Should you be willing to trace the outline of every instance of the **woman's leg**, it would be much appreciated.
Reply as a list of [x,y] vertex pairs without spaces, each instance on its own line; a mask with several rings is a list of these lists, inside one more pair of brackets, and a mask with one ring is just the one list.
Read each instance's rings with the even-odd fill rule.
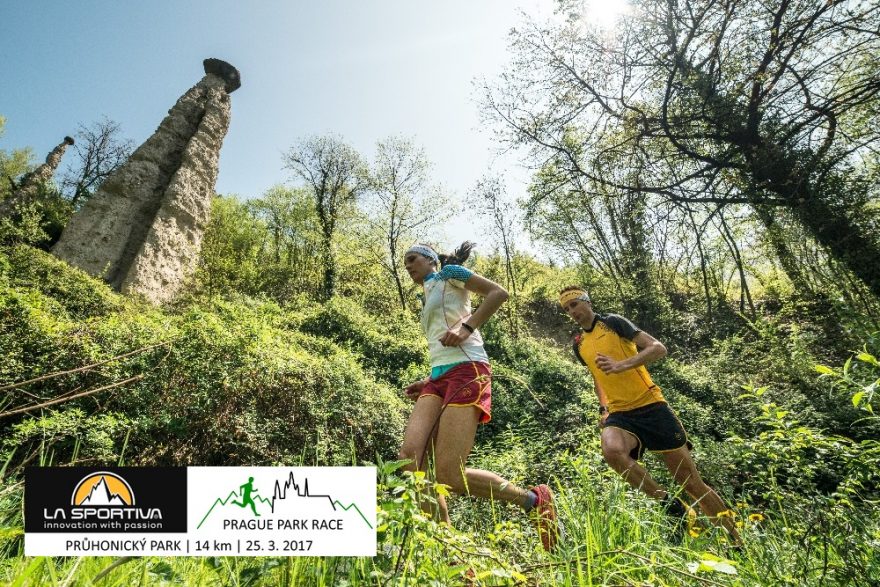
[[439,427],[437,433],[435,462],[437,481],[449,485],[453,492],[486,498],[492,498],[525,506],[528,491],[513,484],[492,472],[478,469],[466,468],[466,462],[474,443],[476,430],[481,412],[478,408],[471,406],[447,406],[440,416]]
[[[442,409],[442,398],[432,395],[423,395],[416,402],[407,424],[402,445],[399,452],[398,458],[412,460],[413,462],[405,466],[405,470],[413,471],[420,470],[425,471],[432,451],[433,440],[436,436],[436,426],[438,417]],[[427,503],[422,503],[422,508],[425,512],[437,515],[440,520],[449,523],[448,509],[443,496],[437,495],[437,511]]]
[[435,445],[436,449],[435,462],[437,480],[451,487],[454,492],[485,498],[491,498],[513,503],[530,510],[537,525],[538,535],[544,548],[549,551],[554,549],[559,537],[559,532],[552,492],[548,486],[540,485],[529,491],[513,484],[493,472],[465,467],[472,448],[481,411],[473,406],[448,406],[441,414]]

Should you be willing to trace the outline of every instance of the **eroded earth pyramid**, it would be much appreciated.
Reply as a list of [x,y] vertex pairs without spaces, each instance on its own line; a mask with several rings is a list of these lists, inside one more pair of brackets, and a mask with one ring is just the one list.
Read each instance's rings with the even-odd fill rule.
[[66,136],[63,141],[48,154],[44,163],[22,177],[18,184],[13,184],[13,190],[10,197],[0,203],[0,217],[11,215],[19,208],[37,199],[43,186],[52,179],[68,146],[74,144],[74,138]]
[[230,121],[230,93],[241,86],[239,72],[227,62],[207,58],[204,62],[205,77],[180,97],[153,135],[132,154],[128,161],[107,178],[99,189],[71,219],[53,250],[56,256],[94,276],[103,278],[114,288],[124,293],[137,293],[157,304],[171,299],[194,268],[200,249],[204,230],[207,224],[218,171],[219,152]]

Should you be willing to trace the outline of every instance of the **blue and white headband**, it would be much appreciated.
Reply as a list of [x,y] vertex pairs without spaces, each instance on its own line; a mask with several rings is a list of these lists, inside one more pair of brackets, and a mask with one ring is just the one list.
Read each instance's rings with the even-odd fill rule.
[[404,256],[414,252],[432,260],[434,263],[439,265],[440,261],[438,255],[434,250],[427,246],[419,244],[414,244],[405,252]]

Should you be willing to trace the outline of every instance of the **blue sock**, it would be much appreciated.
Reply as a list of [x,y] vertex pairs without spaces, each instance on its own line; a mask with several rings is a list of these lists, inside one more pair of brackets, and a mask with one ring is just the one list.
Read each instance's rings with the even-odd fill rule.
[[538,497],[536,493],[528,489],[526,496],[526,502],[524,506],[523,506],[525,511],[528,512],[533,509],[538,499]]

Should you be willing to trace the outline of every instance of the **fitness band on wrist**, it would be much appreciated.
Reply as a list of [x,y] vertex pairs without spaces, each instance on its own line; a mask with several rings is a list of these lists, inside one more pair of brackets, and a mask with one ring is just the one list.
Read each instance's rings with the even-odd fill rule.
[[466,329],[469,333],[473,334],[475,330],[473,327],[466,323],[462,323],[461,326]]

